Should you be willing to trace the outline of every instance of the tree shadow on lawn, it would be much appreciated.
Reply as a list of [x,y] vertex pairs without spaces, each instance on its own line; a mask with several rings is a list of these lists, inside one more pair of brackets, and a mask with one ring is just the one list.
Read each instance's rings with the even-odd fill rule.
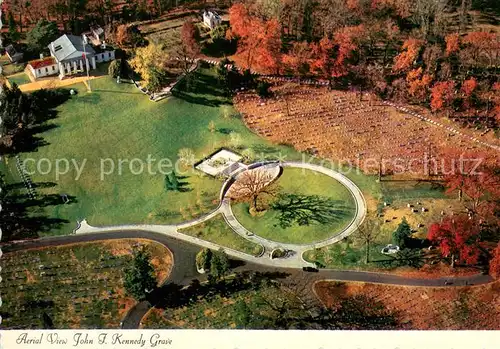
[[178,184],[177,191],[180,192],[189,192],[193,190],[192,188],[188,187],[190,182],[186,181],[184,181],[190,177],[188,176],[177,176]]
[[49,217],[43,214],[39,214],[37,208],[37,203],[43,203],[42,206],[48,206],[53,204],[53,202],[45,202],[45,198],[41,198],[36,200],[31,200],[27,199],[26,195],[11,195],[8,199],[4,199],[2,203],[3,205],[2,214],[0,214],[1,220],[0,225],[3,231],[2,242],[10,241],[29,238],[38,238],[40,232],[47,232],[54,229],[59,229],[69,222],[69,220],[58,218]]
[[[69,222],[68,220],[54,217],[48,217],[45,213],[40,212],[40,208],[52,206],[74,204],[78,202],[75,196],[66,195],[68,201],[65,202],[60,194],[41,195],[39,192],[35,198],[31,198],[27,192],[19,193],[15,191],[23,190],[25,186],[23,182],[18,182],[3,186],[4,190],[1,193],[2,209],[0,212],[0,225],[3,231],[2,241],[8,241],[29,238],[38,238],[40,232],[47,232],[54,229],[59,229]],[[44,188],[53,187],[57,184],[50,182],[41,182],[37,184],[33,184],[32,188]]]
[[336,200],[326,197],[322,197],[315,195],[281,194],[276,202],[271,204],[271,208],[278,211],[278,225],[282,228],[290,228],[295,222],[300,226],[308,226],[314,224],[318,224],[325,225],[341,221],[349,216],[351,208],[343,204],[342,200]]
[[253,289],[256,290],[274,280],[288,276],[289,274],[277,272],[275,273],[245,271],[237,274],[231,279],[212,280],[203,284],[197,279],[193,279],[188,286],[184,286],[174,283],[170,283],[158,288],[149,295],[148,300],[151,304],[158,308],[165,309],[171,309],[180,308],[194,304],[201,300],[208,301],[218,296],[227,297],[239,292]]
[[28,153],[37,151],[38,148],[49,145],[50,143],[46,141],[41,137],[37,135],[59,127],[58,125],[52,124],[41,124],[39,125],[31,126],[19,132],[12,137],[12,146],[7,147],[3,143],[0,147],[0,153],[2,154],[9,155],[21,153]]
[[186,101],[190,103],[197,104],[214,107],[218,107],[222,105],[232,105],[228,102],[215,99],[209,99],[204,97],[198,96],[193,96],[187,93],[176,90],[172,90],[172,94],[173,96]]

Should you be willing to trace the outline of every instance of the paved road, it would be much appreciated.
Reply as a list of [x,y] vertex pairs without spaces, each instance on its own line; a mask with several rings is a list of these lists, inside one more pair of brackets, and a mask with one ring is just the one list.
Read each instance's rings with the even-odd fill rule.
[[[329,280],[366,282],[394,285],[437,287],[448,287],[484,284],[494,280],[488,275],[479,274],[465,277],[451,277],[435,279],[427,279],[409,278],[390,274],[369,272],[329,270],[321,270],[317,273],[305,272],[296,268],[271,267],[243,261],[241,265],[233,270],[237,272],[248,271],[256,271],[283,274],[283,283],[296,285],[303,288],[307,293],[312,294],[311,289],[316,281],[328,279]],[[195,256],[199,250],[199,246],[155,232],[137,230],[135,231],[114,231],[36,239],[11,244],[2,246],[2,251],[6,253],[35,248],[114,239],[133,238],[140,238],[152,240],[165,245],[173,253],[174,265],[172,271],[167,281],[182,285],[187,285],[194,279],[204,280],[204,276],[197,273],[195,266]],[[142,319],[151,306],[148,302],[141,302],[131,309],[123,321],[122,328],[129,329],[138,328]]]

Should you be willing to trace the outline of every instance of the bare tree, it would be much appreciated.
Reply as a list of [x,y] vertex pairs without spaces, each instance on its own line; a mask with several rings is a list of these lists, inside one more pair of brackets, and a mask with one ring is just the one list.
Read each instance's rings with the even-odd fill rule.
[[370,245],[375,242],[381,230],[379,224],[374,220],[368,220],[361,226],[358,225],[357,237],[366,245],[365,256],[365,263],[367,264],[369,261]]
[[448,0],[414,0],[413,5],[413,13],[412,17],[415,23],[419,25],[424,38],[425,38],[432,32],[436,32],[442,24],[443,18],[444,13],[448,6]]
[[278,186],[272,183],[275,178],[274,174],[267,168],[263,167],[247,171],[238,176],[235,182],[231,187],[228,193],[228,196],[236,200],[246,201],[250,203],[250,210],[259,211],[258,202],[259,198],[264,194],[272,197],[276,196],[279,191]]

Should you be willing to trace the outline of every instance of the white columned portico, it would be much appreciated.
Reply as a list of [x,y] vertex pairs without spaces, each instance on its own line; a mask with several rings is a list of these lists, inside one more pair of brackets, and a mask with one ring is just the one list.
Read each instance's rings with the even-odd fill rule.
[[96,67],[96,63],[95,56],[92,56],[91,59],[92,65],[92,67],[95,71]]
[[71,62],[73,63],[73,71],[76,73],[78,70],[76,61]]
[[67,74],[65,74],[65,70],[63,64],[59,62],[58,65],[59,72],[62,77],[63,77]]
[[88,72],[90,68],[89,61],[86,57],[85,59],[85,63],[86,69]]
[[81,58],[79,61],[80,70],[83,71],[83,62]]

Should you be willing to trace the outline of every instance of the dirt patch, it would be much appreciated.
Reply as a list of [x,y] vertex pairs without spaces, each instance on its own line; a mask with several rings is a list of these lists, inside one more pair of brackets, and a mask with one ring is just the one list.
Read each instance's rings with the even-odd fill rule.
[[500,330],[500,280],[486,285],[461,287],[415,287],[393,286],[353,282],[346,283],[340,282],[322,281],[315,284],[315,292],[326,307],[335,308],[344,298],[361,295],[379,301],[389,310],[398,314],[399,326],[403,329],[436,330]]

